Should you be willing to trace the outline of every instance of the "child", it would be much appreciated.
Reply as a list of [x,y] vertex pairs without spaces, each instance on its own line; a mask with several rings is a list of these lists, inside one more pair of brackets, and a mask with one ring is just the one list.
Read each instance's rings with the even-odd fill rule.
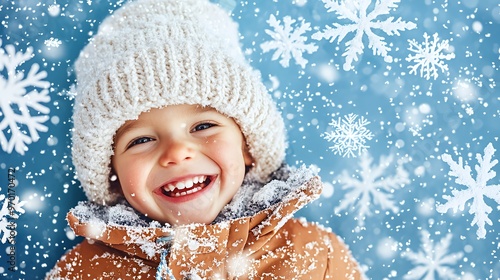
[[97,34],[80,55],[76,63],[78,83],[74,110],[73,159],[79,179],[90,202],[83,202],[69,212],[67,218],[74,233],[87,238],[66,254],[47,275],[47,279],[253,279],[360,279],[359,269],[343,242],[332,233],[316,225],[291,218],[295,212],[321,194],[321,180],[306,168],[292,169],[282,164],[286,149],[284,126],[281,116],[258,76],[245,61],[238,44],[237,26],[223,10],[206,0],[138,0],[124,5],[102,23]]

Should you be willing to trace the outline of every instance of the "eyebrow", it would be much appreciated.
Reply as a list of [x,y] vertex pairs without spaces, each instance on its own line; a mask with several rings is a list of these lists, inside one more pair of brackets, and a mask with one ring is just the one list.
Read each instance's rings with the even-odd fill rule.
[[217,112],[218,111],[213,108],[209,106],[205,106],[199,105],[195,108],[196,113],[202,113],[206,112],[213,111]]
[[127,122],[124,125],[119,128],[115,134],[113,141],[113,145],[116,145],[116,140],[121,136],[131,130],[139,126],[138,122],[135,120],[131,120]]

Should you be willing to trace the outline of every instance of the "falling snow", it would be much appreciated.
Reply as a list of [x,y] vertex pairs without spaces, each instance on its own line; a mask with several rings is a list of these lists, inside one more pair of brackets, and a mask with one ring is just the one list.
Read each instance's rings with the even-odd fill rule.
[[[6,45],[3,49],[0,48],[0,70],[6,72],[6,76],[0,76],[0,117],[0,143],[3,151],[10,153],[14,150],[18,153],[22,155],[27,151],[28,145],[39,140],[39,132],[45,132],[49,129],[44,124],[49,118],[47,114],[51,111],[44,103],[50,102],[50,98],[48,89],[49,83],[43,79],[47,76],[46,71],[39,71],[39,64],[33,63],[27,74],[17,68],[32,58],[33,50],[30,46],[25,52],[16,52],[14,45]],[[0,47],[2,46],[2,42],[0,39]]]
[[[442,160],[450,166],[449,176],[456,178],[454,182],[467,188],[462,190],[452,188],[452,195],[443,195],[443,198],[447,201],[443,204],[438,204],[436,208],[438,212],[445,213],[451,209],[456,213],[458,210],[463,211],[466,205],[470,207],[468,213],[474,215],[471,225],[478,225],[477,234],[477,238],[485,238],[486,234],[486,223],[492,227],[493,223],[488,215],[494,210],[486,203],[485,198],[488,198],[500,205],[500,184],[488,185],[488,181],[495,179],[496,173],[493,169],[497,165],[498,160],[492,160],[495,150],[490,142],[484,150],[484,157],[480,154],[476,154],[476,159],[478,164],[475,165],[476,179],[474,179],[471,172],[471,168],[468,164],[464,164],[461,156],[456,163],[449,154],[442,154]],[[467,202],[472,199],[472,202],[468,205]]]
[[55,38],[52,38],[45,40],[44,44],[48,47],[53,47],[57,48],[58,47],[62,44],[61,40]]
[[362,115],[360,119],[356,114],[351,113],[337,120],[333,119],[330,124],[333,130],[333,131],[324,133],[324,138],[328,141],[333,142],[333,146],[328,147],[336,154],[338,154],[344,157],[355,157],[361,154],[369,148],[369,146],[365,144],[367,140],[371,140],[374,136],[366,127],[370,122],[366,120]]
[[430,36],[426,33],[424,33],[424,42],[420,44],[414,39],[408,41],[410,45],[409,50],[414,53],[409,55],[405,60],[416,64],[408,66],[410,70],[409,74],[418,74],[428,80],[431,78],[436,79],[438,78],[440,72],[447,73],[449,65],[445,64],[445,60],[450,60],[456,57],[454,53],[446,53],[449,48],[449,40],[443,40],[439,43],[439,38],[437,32],[432,35],[433,40],[429,42]]
[[54,17],[59,15],[60,13],[60,5],[54,4],[50,5],[49,4],[48,10],[47,8],[49,15],[50,15]]
[[318,40],[325,39],[334,42],[337,38],[339,45],[349,33],[355,33],[353,38],[345,43],[346,50],[342,55],[346,60],[343,66],[344,71],[348,71],[353,69],[353,62],[358,61],[359,56],[363,54],[365,46],[362,38],[366,35],[368,42],[368,48],[372,49],[373,55],[378,55],[383,57],[385,62],[390,63],[394,60],[389,53],[391,50],[390,44],[388,45],[384,37],[376,34],[373,30],[379,30],[389,36],[400,35],[400,31],[411,30],[416,28],[416,24],[412,22],[407,22],[399,18],[395,20],[393,16],[389,16],[382,20],[380,18],[391,14],[391,10],[396,9],[400,0],[378,0],[372,3],[372,0],[361,0],[357,1],[343,0],[322,0],[328,12],[337,14],[339,20],[346,20],[353,23],[348,24],[335,22],[330,26],[326,26],[325,29],[314,34],[312,38]]
[[[329,227],[349,246],[368,279],[500,279],[499,246],[500,232],[499,165],[498,161],[500,105],[498,86],[500,52],[497,34],[500,27],[499,1],[322,0],[259,1],[211,0],[227,10],[238,23],[243,54],[258,73],[283,114],[287,130],[287,163],[292,165],[315,164],[324,184],[323,196],[300,213],[308,219]],[[0,279],[42,279],[63,253],[81,242],[65,221],[68,210],[85,198],[72,164],[71,139],[73,127],[71,115],[76,95],[74,61],[106,16],[127,1],[32,1],[2,1],[0,11],[0,211],[0,260],[7,260],[11,241],[8,237],[16,232],[16,261],[14,273],[6,261],[0,262]],[[244,274],[248,259],[240,255],[229,262],[234,275]],[[260,189],[256,198],[270,203],[287,189],[276,183],[277,192],[267,196],[269,189]],[[243,198],[234,198],[223,214],[231,215],[250,204]],[[10,168],[15,168],[16,193],[13,197],[6,188]],[[116,208],[121,215],[111,222],[124,223],[134,218],[126,209]],[[96,221],[93,228],[95,235],[102,234],[102,224]],[[9,194],[17,206],[13,213],[8,208]],[[193,268],[191,277],[201,274]],[[152,249],[145,242],[143,250]],[[240,188],[240,195],[249,189]]]
[[306,44],[307,37],[302,35],[306,32],[311,30],[310,24],[302,20],[300,25],[294,29],[292,25],[297,21],[286,15],[283,19],[283,26],[281,25],[281,21],[277,20],[274,15],[271,14],[268,20],[269,25],[274,28],[274,32],[266,28],[265,32],[274,40],[265,42],[260,45],[264,53],[275,50],[272,59],[274,61],[281,57],[280,64],[285,68],[289,66],[289,61],[293,58],[297,64],[304,68],[308,61],[303,57],[303,53],[306,52],[310,54],[315,52],[319,48],[313,43]]

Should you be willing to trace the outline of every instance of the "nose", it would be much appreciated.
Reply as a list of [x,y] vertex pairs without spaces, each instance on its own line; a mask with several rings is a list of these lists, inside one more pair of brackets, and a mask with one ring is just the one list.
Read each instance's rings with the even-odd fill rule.
[[179,164],[183,162],[194,158],[195,152],[195,148],[193,144],[179,139],[180,140],[173,140],[168,143],[164,146],[159,159],[159,164],[165,167],[167,166]]

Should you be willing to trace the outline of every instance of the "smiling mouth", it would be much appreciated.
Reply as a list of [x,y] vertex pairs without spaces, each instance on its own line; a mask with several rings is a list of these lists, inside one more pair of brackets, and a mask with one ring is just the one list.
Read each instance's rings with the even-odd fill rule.
[[196,193],[200,191],[210,184],[213,180],[213,176],[202,175],[198,176],[195,176],[191,178],[185,179],[184,180],[166,184],[161,189],[162,193],[166,196],[175,198],[184,196]]

